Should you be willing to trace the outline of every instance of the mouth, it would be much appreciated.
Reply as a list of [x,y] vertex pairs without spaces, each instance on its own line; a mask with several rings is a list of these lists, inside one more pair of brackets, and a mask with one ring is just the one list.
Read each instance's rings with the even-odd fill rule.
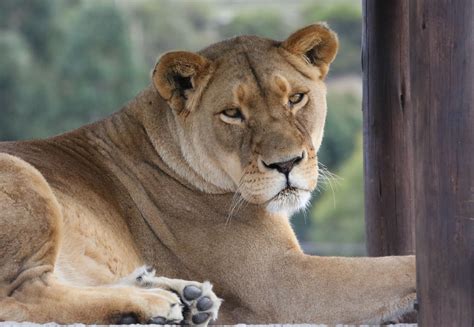
[[287,186],[279,192],[271,199],[268,201],[271,201],[278,198],[283,197],[293,196],[298,195],[305,192],[311,193],[311,191],[306,189],[296,187],[292,186]]
[[277,200],[288,197],[297,196],[298,194],[301,190],[295,187],[291,186],[287,186],[279,192],[272,198],[268,201],[270,202],[271,201]]
[[287,186],[279,192],[265,204],[268,211],[273,212],[282,212],[286,213],[290,215],[301,209],[305,208],[309,202],[311,196],[311,192],[307,190],[294,187],[290,186]]

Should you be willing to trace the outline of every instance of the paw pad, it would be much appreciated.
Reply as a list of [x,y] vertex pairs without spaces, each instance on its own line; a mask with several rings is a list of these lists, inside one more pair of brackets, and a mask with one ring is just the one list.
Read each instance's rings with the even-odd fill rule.
[[192,285],[189,285],[185,287],[183,291],[183,295],[186,300],[191,301],[196,299],[200,297],[202,293],[202,290],[196,286]]
[[208,281],[201,284],[195,283],[186,285],[182,290],[182,300],[186,307],[186,309],[183,313],[185,318],[185,324],[206,325],[211,320],[217,319],[217,314],[222,301],[222,300],[217,297],[212,290],[212,286]]
[[[172,306],[172,310],[179,313],[184,320],[167,320],[167,317],[158,316],[151,318],[147,323],[160,325],[167,324],[186,324],[206,326],[212,320],[216,320],[219,308],[222,302],[212,290],[212,285],[208,282],[201,283],[155,276],[156,270],[149,266],[142,266],[134,271],[129,277],[124,278],[121,282],[122,284],[133,285],[151,290],[155,288],[167,290],[172,292],[179,296],[180,302],[178,307]],[[131,318],[123,323],[138,323]]]
[[148,323],[148,324],[152,324],[163,325],[167,323],[167,319],[165,317],[157,316],[159,317],[154,317],[149,320]]
[[192,322],[195,324],[201,324],[205,322],[210,316],[210,314],[209,313],[201,312],[203,313],[199,313],[192,316]]
[[136,324],[138,323],[138,319],[136,315],[134,314],[123,314],[119,319],[117,323],[119,325],[125,325]]
[[213,306],[213,302],[210,298],[206,296],[198,300],[197,305],[197,309],[200,311],[204,311],[208,310]]

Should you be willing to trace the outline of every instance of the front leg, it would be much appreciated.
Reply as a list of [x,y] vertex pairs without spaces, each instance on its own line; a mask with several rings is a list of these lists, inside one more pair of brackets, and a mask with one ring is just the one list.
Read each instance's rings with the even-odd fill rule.
[[[211,225],[204,226],[214,231],[205,233],[209,236],[209,257],[201,265],[206,268],[199,274],[204,274],[213,280],[217,293],[225,299],[220,312],[220,324],[322,323],[333,324],[379,323],[393,320],[400,315],[413,310],[416,292],[415,256],[366,258],[322,257],[306,255],[302,252],[290,225],[284,216],[268,215],[263,217],[234,220],[232,229],[220,229]],[[220,244],[217,249],[213,244]]]
[[311,323],[381,323],[395,320],[402,315],[414,310],[414,303],[416,299],[415,256],[368,258],[318,257],[305,255],[300,253],[293,253],[279,258],[279,264],[284,263],[285,270],[278,268],[271,272],[278,284],[277,298],[280,303],[281,312],[277,312],[278,322]]
[[222,302],[212,290],[212,285],[208,282],[201,283],[193,281],[189,281],[178,279],[173,279],[155,276],[155,269],[144,266],[137,269],[130,275],[119,281],[118,285],[132,285],[144,288],[158,288],[171,291],[177,294],[180,298],[184,306],[183,312],[185,324],[206,325],[211,321],[217,319],[219,308]]

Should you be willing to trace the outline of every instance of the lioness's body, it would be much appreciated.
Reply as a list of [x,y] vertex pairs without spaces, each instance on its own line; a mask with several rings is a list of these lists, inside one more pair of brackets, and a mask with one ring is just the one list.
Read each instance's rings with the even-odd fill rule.
[[[286,216],[282,213],[271,213],[259,204],[246,203],[228,215],[234,200],[234,194],[196,174],[187,157],[183,156],[175,113],[152,85],[119,112],[104,120],[47,140],[0,143],[0,156],[0,233],[7,236],[0,238],[0,307],[0,319],[71,322],[113,322],[116,314],[136,311],[137,299],[130,305],[127,297],[131,287],[103,296],[104,292],[114,292],[116,288],[104,288],[103,285],[113,284],[143,264],[155,265],[157,275],[188,280],[211,280],[218,296],[224,299],[217,323],[376,322],[386,320],[411,310],[414,297],[414,261],[412,257],[372,258],[330,258],[307,256],[302,253]],[[147,306],[163,306],[150,300]],[[19,228],[18,219],[24,219],[25,225]],[[154,310],[148,308],[139,314],[145,315]],[[314,143],[321,137],[312,135]],[[77,304],[90,301],[90,306]]]

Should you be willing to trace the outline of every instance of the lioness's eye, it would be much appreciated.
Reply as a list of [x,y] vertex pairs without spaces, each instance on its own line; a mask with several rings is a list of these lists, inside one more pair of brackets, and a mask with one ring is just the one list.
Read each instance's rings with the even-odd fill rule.
[[290,107],[302,101],[305,95],[304,93],[296,93],[292,95],[288,98],[289,105]]
[[241,112],[238,108],[231,108],[223,111],[222,114],[226,116],[227,117],[234,119],[238,119],[243,120],[243,116]]

